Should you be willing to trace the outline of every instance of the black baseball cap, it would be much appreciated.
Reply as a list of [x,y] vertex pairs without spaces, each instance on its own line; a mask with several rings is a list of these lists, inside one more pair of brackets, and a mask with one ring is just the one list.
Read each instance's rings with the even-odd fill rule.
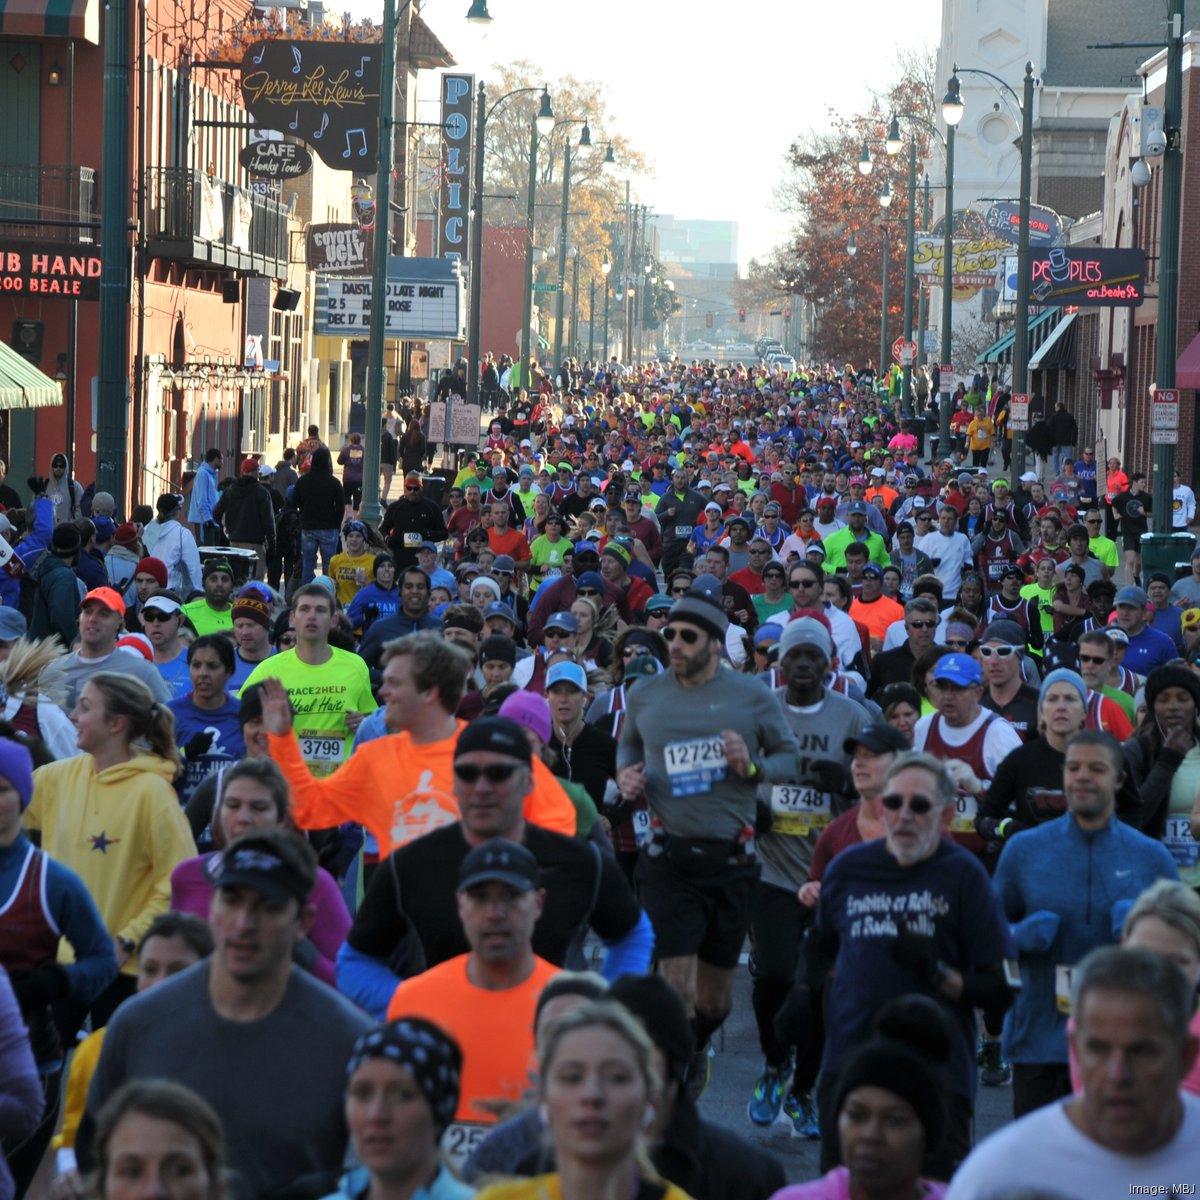
[[260,893],[280,904],[293,899],[304,905],[314,885],[315,876],[311,869],[303,870],[303,860],[298,855],[295,862],[280,846],[277,838],[250,834],[239,839],[220,855],[220,861],[212,883],[215,888],[243,887]]
[[911,746],[898,730],[888,724],[875,724],[867,727],[857,735],[844,740],[843,750],[847,755],[852,754],[857,747],[862,746],[874,754],[893,752],[900,753],[910,750]]
[[532,853],[519,843],[497,838],[488,841],[470,851],[460,864],[458,891],[465,891],[486,882],[501,882],[522,892],[531,892],[539,886],[540,868]]

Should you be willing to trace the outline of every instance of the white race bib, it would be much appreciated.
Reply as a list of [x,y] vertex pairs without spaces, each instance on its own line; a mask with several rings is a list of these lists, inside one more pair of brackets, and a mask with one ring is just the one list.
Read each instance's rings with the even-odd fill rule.
[[975,820],[978,810],[978,797],[972,795],[960,794],[955,796],[955,815],[951,822],[950,828],[952,832],[961,833],[976,833]]
[[831,796],[813,788],[796,785],[774,785],[771,790],[771,832],[788,835],[803,835],[829,825],[831,811]]
[[1065,964],[1058,964],[1055,968],[1055,994],[1057,1011],[1062,1014],[1069,1015],[1071,1010],[1071,983],[1073,966]]
[[423,540],[422,535],[418,532],[405,532],[403,536],[403,545],[407,548],[419,548]]
[[632,826],[636,843],[639,848],[648,843],[652,834],[651,818],[648,810],[643,809],[634,811],[632,815]]
[[664,749],[664,760],[672,794],[677,797],[700,794],[711,790],[712,784],[723,781],[728,773],[723,740],[720,736],[669,742]]
[[675,527],[675,537],[678,539],[690,539],[694,532],[693,526],[681,525]]
[[301,736],[299,740],[302,757],[309,763],[341,763],[345,755],[345,739],[341,737],[311,736]]
[[1161,840],[1180,868],[1195,866],[1200,859],[1200,843],[1192,837],[1189,816],[1172,816],[1167,818],[1165,830]]
[[460,1122],[456,1121],[447,1127],[441,1141],[441,1150],[456,1171],[460,1171],[463,1165],[491,1129],[491,1125],[473,1122]]

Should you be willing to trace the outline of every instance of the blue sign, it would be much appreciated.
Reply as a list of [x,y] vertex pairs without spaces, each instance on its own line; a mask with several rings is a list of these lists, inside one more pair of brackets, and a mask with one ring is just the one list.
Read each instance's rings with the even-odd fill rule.
[[[1029,243],[1032,248],[1048,248],[1058,244],[1063,236],[1062,218],[1051,209],[1030,205]],[[1018,202],[999,201],[992,204],[983,219],[988,229],[1007,241],[1017,244],[1020,236],[1020,210]]]

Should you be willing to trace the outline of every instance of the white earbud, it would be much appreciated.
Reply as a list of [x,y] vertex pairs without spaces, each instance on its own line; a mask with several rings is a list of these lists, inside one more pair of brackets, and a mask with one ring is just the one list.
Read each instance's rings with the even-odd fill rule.
[[545,1127],[549,1127],[549,1113],[548,1106],[542,1103],[539,1107],[538,1111],[541,1122]]
[[651,1104],[647,1104],[644,1113],[642,1125],[644,1129],[649,1129],[656,1117],[656,1108]]

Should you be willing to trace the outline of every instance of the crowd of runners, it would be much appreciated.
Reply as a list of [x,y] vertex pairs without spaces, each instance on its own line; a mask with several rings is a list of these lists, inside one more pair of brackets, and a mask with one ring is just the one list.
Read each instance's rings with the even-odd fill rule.
[[[0,1197],[208,1200],[466,1200],[768,1200],[1115,1196],[1200,1182],[1200,545],[1185,571],[1142,574],[1139,549],[1150,500],[1143,473],[1097,459],[1060,406],[1046,459],[1012,479],[1002,389],[985,377],[958,389],[952,444],[933,453],[891,381],[869,369],[616,362],[553,372],[535,394],[496,392],[489,427],[453,469],[428,474],[420,412],[386,417],[385,510],[377,526],[360,518],[362,438],[331,452],[316,430],[277,464],[210,453],[184,493],[123,515],[110,497],[78,486],[61,454],[23,497],[0,478],[0,533],[12,552],[0,577]],[[762,1060],[741,1130],[706,1120],[704,1097],[740,973],[748,973]],[[821,1178],[799,1182],[745,1133],[779,1123],[820,1145]],[[1013,1122],[976,1145],[973,1120],[979,1086],[1011,1088]],[[1186,481],[1176,480],[1177,527],[1196,516]]]

